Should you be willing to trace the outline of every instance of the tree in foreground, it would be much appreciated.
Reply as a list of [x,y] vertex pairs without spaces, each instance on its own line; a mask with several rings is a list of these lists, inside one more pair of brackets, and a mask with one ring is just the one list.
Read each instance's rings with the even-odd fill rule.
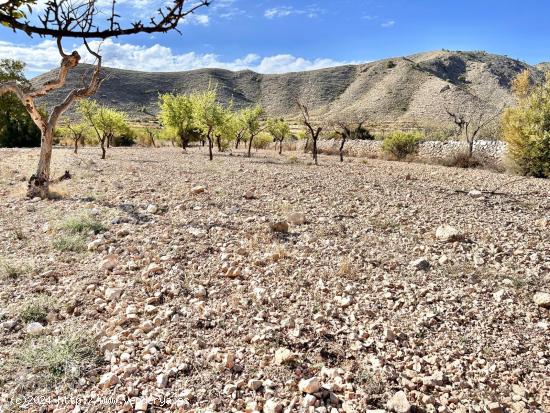
[[[14,94],[5,94],[0,96],[0,147],[32,147],[40,145],[40,131],[33,121],[30,117],[21,101]],[[0,84],[7,82],[15,82],[25,89],[30,86],[24,75],[25,64],[19,61],[10,59],[0,59]]]
[[[76,1],[70,0],[48,0],[39,7],[35,7],[37,0],[17,0],[0,2],[0,24],[10,29],[24,33],[30,36],[36,35],[55,39],[61,60],[57,78],[49,81],[37,88],[27,88],[15,79],[0,84],[0,96],[12,92],[22,103],[41,133],[41,148],[39,161],[36,173],[31,176],[28,187],[27,196],[44,198],[48,196],[54,130],[61,116],[76,100],[91,96],[96,92],[102,82],[100,76],[102,59],[100,54],[89,47],[88,39],[105,39],[142,33],[162,33],[177,29],[179,24],[186,16],[202,6],[209,5],[210,0],[198,0],[189,5],[187,0],[167,0],[150,18],[133,22],[121,17],[116,6],[116,1],[108,2],[97,0]],[[64,100],[52,108],[48,117],[36,106],[36,99],[64,86],[69,72],[79,65],[81,58],[77,51],[66,53],[61,42],[66,38],[81,39],[86,49],[97,61],[88,84],[78,89],[71,90]]]
[[261,106],[257,105],[258,106],[251,107],[244,109],[242,113],[243,121],[246,126],[246,132],[248,136],[248,145],[247,156],[251,158],[251,153],[253,142],[255,138],[258,134],[264,130],[261,122],[261,118],[265,112]]
[[279,144],[279,154],[282,154],[283,141],[290,135],[290,127],[286,121],[282,119],[269,119],[267,123],[267,130],[273,138],[275,142]]
[[[308,135],[308,141],[310,137],[312,141],[312,154],[315,165],[318,165],[318,149],[317,147],[318,139],[323,128],[321,124],[317,123],[311,118],[308,107],[302,102],[298,101],[298,106],[302,115],[302,122],[306,129]],[[306,149],[308,143],[306,141]]]
[[510,157],[514,162],[519,173],[530,176],[545,178],[550,178],[550,72],[548,72],[544,83],[536,86],[530,85],[525,74],[521,74],[515,83],[514,91],[518,100],[518,105],[507,110],[503,116],[503,130],[505,140],[508,144],[508,152]]

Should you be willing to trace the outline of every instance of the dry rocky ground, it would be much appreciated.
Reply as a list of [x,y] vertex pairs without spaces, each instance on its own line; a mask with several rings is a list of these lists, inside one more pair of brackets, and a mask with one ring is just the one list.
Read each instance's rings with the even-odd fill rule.
[[99,150],[91,148],[76,156],[63,149],[54,149],[55,176],[69,168],[74,178],[56,187],[60,200],[24,200],[25,182],[37,162],[38,150],[0,150],[0,411],[108,412],[113,411],[219,412],[505,412],[550,412],[550,405],[550,287],[550,182],[488,172],[355,158],[340,165],[336,157],[322,157],[318,168],[301,154],[256,153],[251,160],[238,154],[218,156],[209,163],[202,148],[183,155],[177,148],[109,150],[107,161],[99,160]]

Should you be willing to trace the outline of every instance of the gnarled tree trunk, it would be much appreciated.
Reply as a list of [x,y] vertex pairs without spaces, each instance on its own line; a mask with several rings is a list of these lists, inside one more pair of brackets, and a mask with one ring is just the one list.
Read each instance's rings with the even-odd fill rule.
[[[80,61],[80,55],[75,50],[69,55],[64,53],[61,43],[61,38],[57,38],[57,43],[59,51],[62,57],[58,78],[47,82],[38,89],[29,92],[25,91],[14,81],[8,82],[0,85],[0,95],[7,93],[14,93],[24,105],[31,118],[41,131],[41,145],[39,163],[35,174],[31,176],[28,184],[27,197],[32,198],[37,197],[44,198],[48,196],[50,180],[50,169],[53,145],[54,130],[60,117],[71,105],[75,100],[93,95],[100,84],[99,74],[101,67],[101,57],[89,48],[87,42],[84,42],[89,52],[96,57],[98,62],[93,74],[89,85],[83,88],[72,90],[61,103],[54,107],[48,119],[42,115],[35,105],[35,98],[43,96],[52,91],[64,87],[69,71],[77,66]],[[71,176],[68,172],[64,176]]]
[[211,162],[213,159],[213,147],[212,132],[212,128],[209,128],[207,135],[208,144],[209,154],[209,158]]
[[251,158],[251,153],[252,145],[254,138],[254,136],[251,136],[248,143],[248,148],[247,157]]
[[102,152],[102,154],[101,159],[106,159],[106,151],[105,144],[106,138],[104,137],[103,136],[100,140],[100,144]]
[[342,138],[340,147],[339,152],[340,158],[340,162],[344,162],[344,148],[346,141],[346,139],[345,134]]

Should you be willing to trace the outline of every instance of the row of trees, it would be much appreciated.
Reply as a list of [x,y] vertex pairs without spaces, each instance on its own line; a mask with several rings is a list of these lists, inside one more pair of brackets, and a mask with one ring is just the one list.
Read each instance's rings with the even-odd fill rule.
[[165,94],[160,97],[160,121],[166,133],[176,135],[184,151],[191,141],[200,141],[208,144],[209,158],[213,160],[213,146],[217,146],[219,151],[223,151],[231,141],[235,141],[237,149],[242,141],[248,142],[248,156],[250,157],[253,143],[260,133],[266,129],[265,122],[261,121],[265,112],[261,106],[254,106],[234,111],[232,105],[224,106],[218,102],[216,89],[209,88],[209,90],[185,95]]

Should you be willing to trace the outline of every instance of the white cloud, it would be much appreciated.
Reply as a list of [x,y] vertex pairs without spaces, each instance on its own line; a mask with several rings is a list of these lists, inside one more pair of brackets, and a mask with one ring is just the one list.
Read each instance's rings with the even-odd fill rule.
[[297,9],[291,6],[283,6],[267,9],[264,13],[264,17],[271,19],[285,17],[293,15],[304,15],[310,18],[318,17],[319,14],[323,13],[323,10],[318,8],[314,6],[310,6],[304,9]]
[[389,20],[384,22],[381,24],[381,27],[386,28],[391,28],[395,26],[396,22],[393,20]]
[[209,16],[208,15],[200,14],[189,14],[183,21],[182,19],[182,24],[193,24],[197,25],[208,26],[210,22]]
[[[287,54],[282,54],[271,56],[260,56],[256,54],[249,54],[243,57],[232,60],[222,60],[217,54],[191,52],[179,54],[175,53],[168,47],[157,44],[150,46],[135,45],[127,43],[118,43],[109,38],[101,44],[98,40],[89,43],[94,50],[101,46],[101,53],[104,66],[125,69],[159,72],[181,71],[205,68],[219,68],[238,71],[248,69],[261,73],[280,73],[318,69],[359,62],[352,62],[338,61],[326,58],[308,59]],[[43,41],[33,46],[12,44],[4,41],[0,41],[0,58],[16,58],[28,63],[28,75],[32,76],[42,73],[58,66],[60,58],[54,41]],[[93,63],[93,58],[87,52],[83,46],[77,49],[82,56],[84,62]]]

